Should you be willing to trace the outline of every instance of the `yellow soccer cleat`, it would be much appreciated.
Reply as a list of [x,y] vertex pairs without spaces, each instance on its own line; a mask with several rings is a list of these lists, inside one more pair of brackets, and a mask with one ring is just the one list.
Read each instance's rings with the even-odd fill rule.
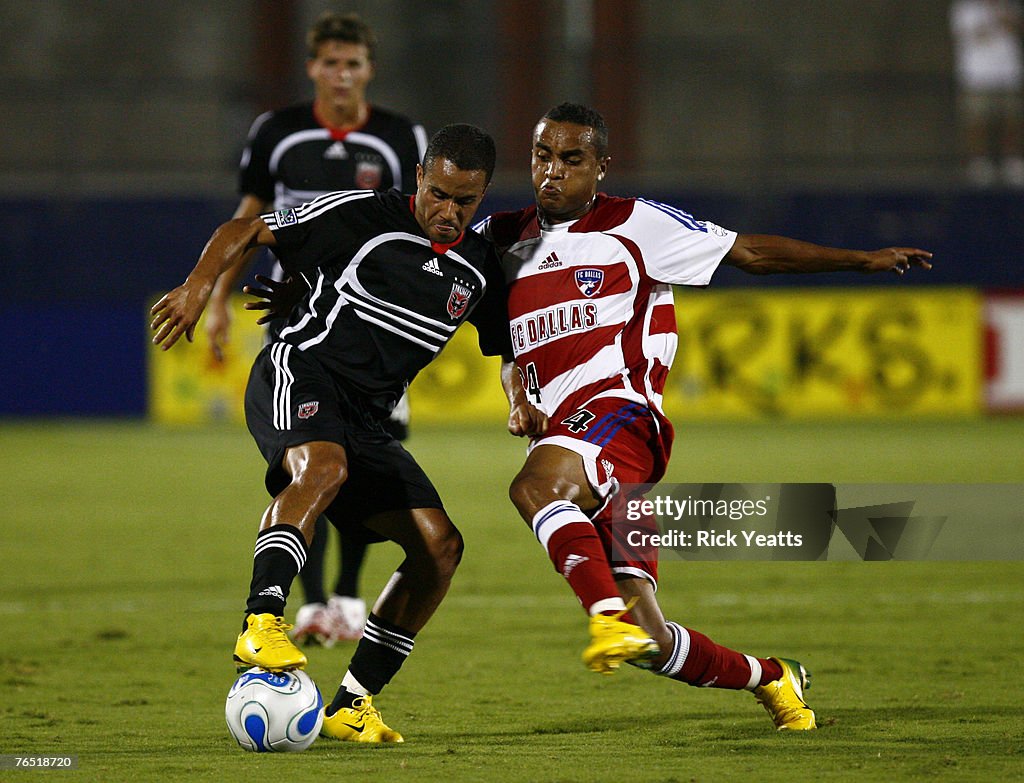
[[643,628],[620,620],[621,616],[627,612],[628,608],[614,615],[597,614],[591,617],[589,627],[591,642],[582,655],[583,662],[592,671],[603,674],[613,675],[624,661],[644,668],[649,668],[648,661],[660,653],[658,645]]
[[283,618],[268,613],[246,616],[247,629],[238,636],[234,651],[234,659],[237,669],[243,670],[256,666],[272,672],[303,668],[307,663],[307,658],[292,642],[288,637],[287,632],[292,626],[284,623]]
[[320,733],[323,736],[345,741],[373,743],[403,743],[404,739],[401,734],[387,726],[383,721],[379,711],[372,706],[372,696],[363,696],[356,699],[352,707],[339,709],[334,715],[326,716],[326,710]]
[[803,689],[810,689],[810,673],[797,661],[774,657],[770,659],[779,663],[783,671],[781,678],[756,688],[753,692],[758,702],[766,709],[779,731],[788,730],[816,730],[815,714],[803,700]]

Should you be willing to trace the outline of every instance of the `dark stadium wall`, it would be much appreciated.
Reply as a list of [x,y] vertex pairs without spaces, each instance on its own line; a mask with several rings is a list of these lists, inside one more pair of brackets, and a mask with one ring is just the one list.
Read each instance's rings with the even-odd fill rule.
[[4,335],[4,355],[14,369],[0,391],[0,416],[86,415],[91,416],[144,416],[146,411],[146,311],[152,298],[183,280],[212,230],[232,211],[234,204],[213,199],[70,198],[8,201],[0,199],[0,228],[5,238],[1,252],[7,273],[0,294],[0,334]]

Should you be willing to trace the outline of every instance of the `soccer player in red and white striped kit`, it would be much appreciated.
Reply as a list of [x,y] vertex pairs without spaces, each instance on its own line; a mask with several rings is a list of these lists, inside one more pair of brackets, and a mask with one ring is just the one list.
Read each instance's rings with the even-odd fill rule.
[[815,716],[802,697],[810,676],[797,660],[749,656],[718,644],[702,633],[664,618],[656,598],[657,550],[631,549],[612,522],[610,500],[621,484],[655,484],[665,473],[674,433],[661,408],[663,387],[678,344],[671,285],[706,286],[721,262],[754,274],[831,271],[904,272],[913,266],[930,268],[930,252],[902,246],[864,252],[824,247],[779,236],[737,234],[672,206],[642,198],[617,198],[596,192],[609,164],[607,124],[595,110],[578,104],[563,104],[549,111],[533,129],[532,175],[536,204],[520,211],[494,214],[477,228],[496,243],[509,287],[509,315],[515,358],[506,357],[502,378],[510,403],[509,432],[532,437],[528,458],[509,488],[511,499],[589,615],[591,642],[582,655],[587,667],[611,675],[624,661],[690,685],[752,691],[780,730],[814,730]]

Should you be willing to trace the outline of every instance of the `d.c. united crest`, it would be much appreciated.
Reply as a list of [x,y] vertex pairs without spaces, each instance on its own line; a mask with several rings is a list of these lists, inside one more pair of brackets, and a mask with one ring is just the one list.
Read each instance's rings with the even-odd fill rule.
[[464,313],[468,305],[471,293],[469,288],[454,282],[447,304],[447,310],[452,319],[459,319]]
[[379,189],[383,180],[383,165],[379,162],[367,160],[360,160],[356,162],[355,171],[355,183],[358,188],[363,189]]
[[298,406],[297,415],[299,419],[308,419],[315,415],[318,411],[319,404],[318,401],[303,402]]
[[596,268],[585,268],[576,270],[575,275],[575,281],[583,296],[592,297],[599,293],[604,281],[604,271]]

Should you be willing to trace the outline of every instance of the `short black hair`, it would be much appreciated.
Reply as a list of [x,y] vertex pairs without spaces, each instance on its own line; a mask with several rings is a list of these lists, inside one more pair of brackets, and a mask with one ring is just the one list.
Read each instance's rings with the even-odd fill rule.
[[328,10],[321,14],[307,33],[307,46],[309,59],[317,58],[319,48],[322,43],[332,40],[348,43],[366,45],[368,58],[371,62],[375,61],[377,37],[373,30],[355,13],[342,14],[336,11]]
[[458,168],[465,171],[481,170],[485,172],[487,182],[490,182],[496,164],[496,152],[494,140],[488,133],[479,127],[467,124],[449,124],[438,131],[431,137],[425,153],[422,165],[425,170],[429,168],[437,158],[444,158],[450,161]]
[[605,158],[608,153],[608,127],[602,115],[596,109],[580,104],[565,102],[549,110],[542,118],[558,122],[567,122],[590,128],[594,131],[593,136],[594,147],[598,158]]

